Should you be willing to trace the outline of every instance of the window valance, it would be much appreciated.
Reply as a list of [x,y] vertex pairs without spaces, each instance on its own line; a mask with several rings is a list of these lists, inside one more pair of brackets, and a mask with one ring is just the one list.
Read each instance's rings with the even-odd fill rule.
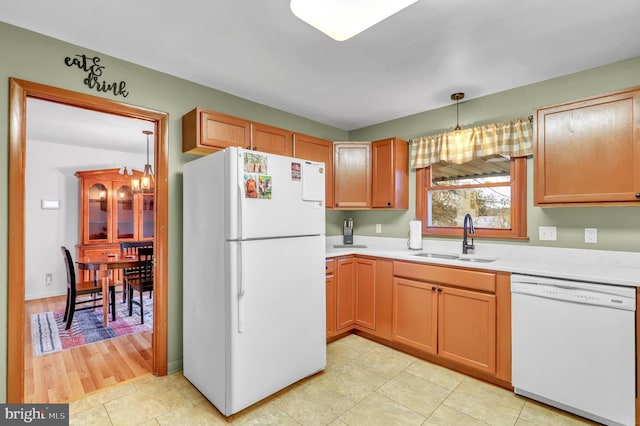
[[422,137],[411,141],[411,166],[415,169],[423,168],[435,163],[443,161],[458,164],[463,164],[475,159],[491,155],[499,154],[511,157],[519,157],[531,155],[533,151],[533,130],[530,118],[520,118],[512,120],[459,130],[436,135]]

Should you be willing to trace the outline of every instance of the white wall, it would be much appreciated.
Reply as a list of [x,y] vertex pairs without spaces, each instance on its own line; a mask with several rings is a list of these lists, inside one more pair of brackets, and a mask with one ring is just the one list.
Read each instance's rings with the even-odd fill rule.
[[[78,192],[79,180],[74,175],[75,171],[111,168],[118,168],[126,165],[129,170],[134,169],[143,170],[147,156],[123,152],[58,144],[27,139],[26,160],[26,197],[25,201],[26,215],[25,266],[25,300],[62,295],[66,294],[66,274],[60,248],[64,244],[76,259],[75,246],[78,242]],[[58,200],[60,205],[58,210],[41,210],[41,200]],[[52,284],[48,286],[44,283],[46,273],[51,273],[53,277]]]

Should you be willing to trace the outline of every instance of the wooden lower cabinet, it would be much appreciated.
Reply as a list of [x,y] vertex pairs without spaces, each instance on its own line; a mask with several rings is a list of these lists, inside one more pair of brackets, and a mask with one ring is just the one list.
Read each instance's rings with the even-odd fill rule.
[[354,256],[345,258],[338,258],[336,262],[336,327],[338,331],[352,327],[355,323],[355,270],[356,264]]
[[497,355],[496,337],[497,333],[496,276],[492,273],[403,262],[396,262],[394,283],[393,302],[393,340],[438,357],[455,362],[492,375],[496,375]]
[[384,344],[505,387],[511,387],[511,326],[510,277],[508,273],[468,269],[399,261],[389,259],[357,256],[346,256],[328,260],[336,272],[327,276],[327,338],[355,331]]
[[367,259],[362,259],[356,258],[355,263],[355,324],[375,331],[376,326],[376,320],[375,316],[376,312],[375,276],[375,260]]
[[326,262],[326,334],[327,338],[333,337],[337,334],[336,317],[336,284],[334,272],[335,263],[333,259],[327,259]]
[[488,373],[496,374],[496,296],[479,292],[447,287],[439,287],[437,291],[438,295],[438,343],[437,354],[442,357]]
[[375,261],[375,268],[374,279],[375,285],[374,289],[375,295],[375,330],[368,330],[368,332],[380,338],[387,340],[391,340],[392,330],[392,304],[391,304],[393,288],[393,260],[377,258]]
[[[327,304],[327,315],[335,316],[336,331],[342,332],[356,326],[373,332],[376,328],[377,301],[376,294],[376,260],[351,256],[335,259],[335,297],[335,312],[329,312],[329,304]],[[390,271],[389,265],[386,270]]]
[[425,352],[435,354],[437,349],[437,294],[435,285],[394,277],[393,284],[392,314],[393,318],[392,339]]

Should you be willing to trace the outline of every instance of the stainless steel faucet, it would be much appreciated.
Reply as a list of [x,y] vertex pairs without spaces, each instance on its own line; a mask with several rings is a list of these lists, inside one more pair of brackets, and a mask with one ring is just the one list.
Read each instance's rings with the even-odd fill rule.
[[473,243],[473,237],[471,240],[471,244],[468,244],[467,241],[468,234],[474,234],[475,232],[473,221],[471,216],[468,212],[464,217],[463,228],[463,232],[462,253],[467,254],[469,249],[474,249],[475,247]]

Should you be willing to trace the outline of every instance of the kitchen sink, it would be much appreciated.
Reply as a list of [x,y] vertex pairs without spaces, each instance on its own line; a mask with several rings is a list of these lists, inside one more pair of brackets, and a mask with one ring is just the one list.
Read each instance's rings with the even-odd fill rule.
[[455,260],[473,262],[486,263],[493,262],[497,260],[498,259],[493,258],[489,258],[469,257],[459,257]]
[[496,261],[496,258],[469,257],[464,256],[462,257],[458,255],[452,254],[436,253],[422,252],[413,255],[415,256],[438,259],[444,259],[461,261],[470,262],[487,263]]
[[430,253],[418,253],[414,255],[416,256],[425,257],[443,259],[449,259],[454,260],[452,259],[457,259],[460,257],[457,255],[450,254]]

